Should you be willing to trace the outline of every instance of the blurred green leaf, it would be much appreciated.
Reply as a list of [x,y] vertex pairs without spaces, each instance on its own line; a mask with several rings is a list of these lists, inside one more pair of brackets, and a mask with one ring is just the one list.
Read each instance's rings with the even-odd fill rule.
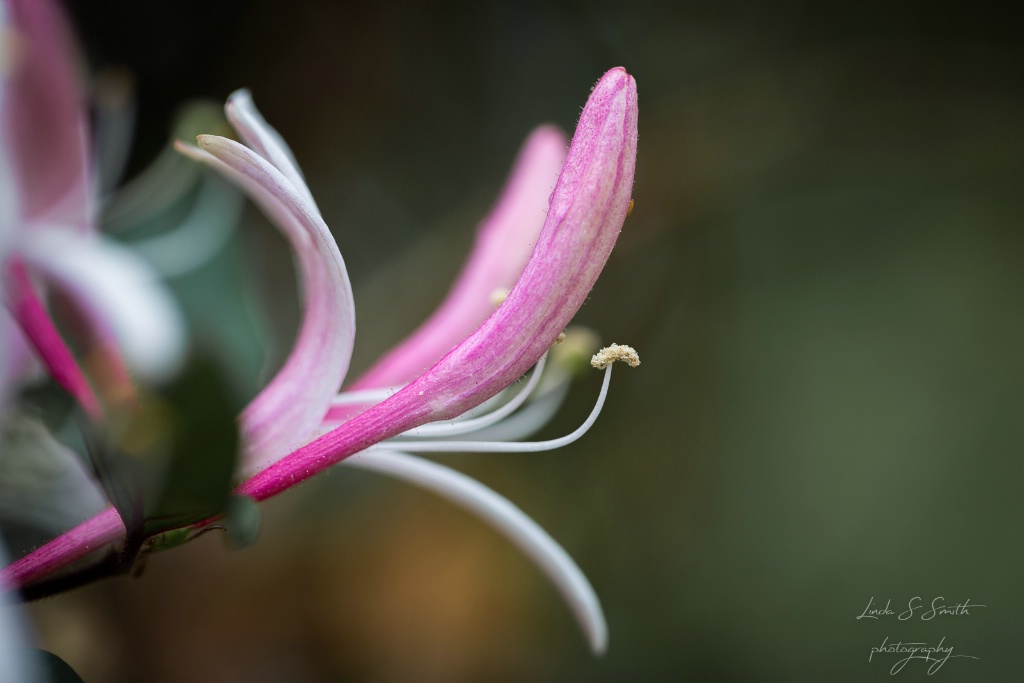
[[0,520],[6,536],[14,547],[33,547],[105,508],[106,501],[97,485],[88,474],[79,456],[57,440],[40,420],[19,411],[12,411],[4,416],[0,430]]
[[238,457],[239,439],[236,420],[242,406],[229,390],[223,373],[209,357],[197,356],[191,359],[183,372],[160,393],[141,393],[138,402],[125,412],[114,415],[102,431],[83,421],[81,428],[98,477],[111,501],[123,519],[127,530],[126,557],[133,557],[147,538],[219,515],[223,512],[231,489]]
[[171,430],[171,452],[155,504],[147,507],[145,530],[147,536],[165,531],[221,514],[226,508],[238,460],[239,438],[236,420],[241,407],[233,398],[227,386],[225,377],[216,364],[207,358],[195,358],[181,377],[163,394],[174,421]]

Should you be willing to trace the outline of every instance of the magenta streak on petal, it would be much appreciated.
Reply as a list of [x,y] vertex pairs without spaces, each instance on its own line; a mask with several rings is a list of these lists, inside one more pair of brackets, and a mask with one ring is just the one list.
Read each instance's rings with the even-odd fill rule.
[[74,397],[92,419],[99,420],[102,416],[102,410],[96,396],[78,364],[36,293],[24,263],[18,258],[12,258],[8,263],[5,275],[5,297],[8,308],[39,357],[57,383]]
[[564,134],[554,126],[542,126],[533,131],[524,143],[500,198],[489,216],[480,224],[473,249],[463,269],[443,303],[416,331],[384,356],[348,388],[358,390],[403,385],[416,378],[475,330],[495,310],[490,296],[496,290],[511,288],[522,271],[532,251],[545,219],[550,193],[565,159],[566,140]]
[[216,136],[199,136],[200,149],[178,144],[180,151],[213,167],[243,189],[273,221],[291,243],[297,257],[305,307],[298,338],[282,369],[243,412],[240,419],[246,447],[246,469],[252,469],[280,457],[309,440],[313,435],[346,374],[354,342],[355,326],[354,300],[344,263],[331,233],[316,210],[280,171],[253,151],[233,141]]
[[86,121],[82,95],[74,68],[71,34],[58,4],[49,0],[12,0],[7,4],[10,12],[9,23],[19,34],[18,48],[4,101],[4,135],[15,160],[13,164],[24,218],[34,221],[44,220],[75,226],[82,230],[90,230],[90,190],[88,176]]
[[0,570],[0,587],[15,588],[28,585],[102,548],[108,544],[122,539],[126,533],[124,525],[116,510],[112,506],[67,532]]
[[362,449],[432,420],[452,419],[496,394],[523,374],[554,341],[584,301],[609,256],[626,217],[632,189],[637,141],[637,99],[635,81],[620,67],[607,72],[596,85],[581,116],[565,165],[552,195],[548,215],[536,247],[518,282],[503,304],[474,333],[428,371],[399,392],[253,476],[239,487],[238,492],[260,501],[288,489]]

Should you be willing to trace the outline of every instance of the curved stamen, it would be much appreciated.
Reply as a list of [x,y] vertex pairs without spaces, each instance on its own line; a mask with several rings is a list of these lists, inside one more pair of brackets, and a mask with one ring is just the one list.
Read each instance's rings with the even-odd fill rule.
[[[585,434],[595,422],[603,407],[609,387],[612,366],[608,365],[605,370],[605,374],[601,389],[595,405],[587,419],[574,432],[559,438],[545,441],[527,442],[477,441],[400,441],[400,446],[403,450],[420,453],[433,452],[461,452],[506,453],[540,452],[560,448],[573,442]],[[389,446],[385,443],[368,447],[366,451],[388,450]]]
[[548,354],[546,352],[537,362],[529,379],[517,394],[505,404],[489,413],[476,417],[449,422],[440,422],[427,424],[404,432],[399,438],[410,436],[419,437],[433,437],[450,436],[469,433],[491,425],[501,420],[515,411],[532,395],[542,376]]
[[571,384],[570,378],[563,378],[558,384],[548,388],[539,390],[538,394],[532,397],[526,405],[514,414],[496,424],[481,429],[469,436],[477,440],[492,441],[513,441],[525,439],[538,431],[551,420],[563,403],[568,394]]
[[[529,380],[518,392],[515,397],[492,412],[476,417],[466,417],[482,409],[486,409],[492,401],[500,401],[500,395],[451,421],[433,423],[409,430],[400,436],[413,436],[422,437],[445,436],[467,433],[479,430],[498,422],[512,413],[530,397],[541,379],[545,365],[547,353],[536,364]],[[335,397],[324,421],[325,425],[343,422],[334,417],[341,409],[352,406],[369,406],[387,399],[403,387],[359,390],[342,392]]]
[[332,400],[332,407],[345,407],[354,405],[373,404],[377,403],[389,397],[399,391],[402,387],[393,387],[341,392]]

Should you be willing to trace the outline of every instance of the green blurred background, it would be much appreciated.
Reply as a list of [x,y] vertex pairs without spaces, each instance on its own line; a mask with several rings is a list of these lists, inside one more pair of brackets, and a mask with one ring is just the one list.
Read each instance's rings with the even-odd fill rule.
[[[141,168],[166,140],[175,109],[189,97],[223,98],[236,87],[250,87],[261,110],[291,144],[348,263],[356,292],[360,328],[353,368],[361,369],[421,320],[444,294],[523,137],[545,120],[571,130],[593,82],[609,67],[623,65],[636,77],[640,95],[640,140],[634,209],[606,271],[576,320],[640,351],[642,367],[616,373],[607,411],[588,435],[568,449],[537,455],[440,457],[515,500],[566,546],[592,580],[605,605],[612,637],[606,657],[592,659],[565,606],[529,563],[479,521],[424,493],[359,472],[338,471],[266,505],[263,538],[251,549],[233,552],[215,534],[151,561],[142,578],[114,580],[33,606],[42,641],[91,681],[883,681],[900,656],[868,654],[884,640],[952,644],[956,655],[933,678],[957,681],[1017,681],[1023,670],[1021,458],[1024,441],[1024,191],[1024,85],[1019,24],[1012,9],[973,3],[539,3],[469,4],[434,2],[410,7],[262,1],[147,3],[75,0],[71,5],[93,66],[125,66],[137,79],[140,118],[132,169]],[[298,316],[288,251],[258,213],[249,209],[239,238],[216,263],[176,285],[187,302],[208,301],[211,321],[230,326],[237,375],[251,391],[285,351]],[[987,605],[957,618],[856,620],[871,598],[902,612],[913,597]],[[596,375],[577,383],[547,437],[571,431],[589,410],[600,381]],[[241,317],[229,297],[208,295],[240,284],[254,291],[253,314]],[[932,680],[919,660],[896,675],[899,680]]]

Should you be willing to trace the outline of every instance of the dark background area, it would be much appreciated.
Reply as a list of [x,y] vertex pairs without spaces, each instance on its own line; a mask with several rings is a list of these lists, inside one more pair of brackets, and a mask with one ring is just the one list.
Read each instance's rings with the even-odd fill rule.
[[[1020,482],[1024,441],[1024,191],[1024,87],[1019,23],[1011,9],[972,3],[613,3],[425,4],[404,8],[325,2],[70,3],[91,67],[125,66],[137,79],[139,122],[131,170],[139,170],[165,144],[176,107],[195,96],[222,100],[236,87],[249,87],[264,115],[290,143],[349,265],[358,306],[357,371],[419,322],[444,293],[523,137],[537,124],[551,120],[570,132],[592,84],[607,68],[624,65],[637,79],[641,106],[635,206],[608,267],[578,318],[610,341],[635,345],[644,365],[616,374],[606,414],[582,441],[552,454],[442,457],[505,494],[537,519],[578,560],[603,599],[612,632],[608,655],[593,660],[559,597],[527,562],[479,521],[421,492],[358,472],[337,471],[266,506],[263,539],[252,549],[232,552],[215,534],[152,561],[142,578],[115,580],[38,604],[33,611],[44,643],[91,681],[838,681],[887,681],[897,655],[868,655],[884,640],[944,643],[978,659],[950,659],[933,679],[1014,682],[1024,669]],[[267,309],[270,361],[286,347],[297,316],[289,258],[261,216],[251,210],[233,249]],[[900,612],[913,597],[986,605],[956,618],[856,620],[871,598]],[[569,432],[589,410],[599,377],[579,381],[547,436]],[[909,662],[897,679],[927,681],[924,662]]]

